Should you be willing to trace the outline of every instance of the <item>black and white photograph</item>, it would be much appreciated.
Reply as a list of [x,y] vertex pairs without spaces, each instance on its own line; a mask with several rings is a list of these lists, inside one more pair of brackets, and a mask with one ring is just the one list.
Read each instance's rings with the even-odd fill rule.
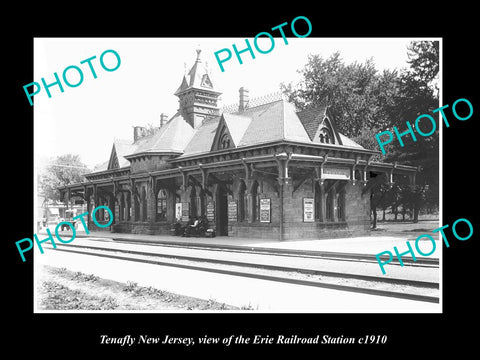
[[[375,135],[394,127],[405,131],[404,114],[420,108],[431,111],[439,107],[441,39],[375,38],[263,38],[251,42],[241,38],[144,39],[35,39],[35,79],[44,75],[51,97],[41,91],[35,95],[35,161],[37,173],[37,236],[44,254],[36,257],[36,311],[249,311],[272,312],[441,312],[441,245],[433,230],[439,228],[439,151],[438,132],[427,119],[421,125],[424,136],[411,132],[391,144],[381,137],[386,154],[382,156]],[[219,49],[219,59],[233,52],[233,58],[222,63],[214,56]],[[63,73],[56,85],[48,75]],[[421,86],[422,93],[412,96],[411,88]],[[61,81],[79,86],[60,88]],[[274,48],[269,54],[260,54],[258,50]],[[407,241],[418,248],[409,253]]]
[[476,201],[475,123],[478,114],[473,65],[470,22],[454,29],[445,22],[416,29],[422,17],[404,9],[388,14],[349,17],[343,12],[285,10],[281,15],[238,8],[239,13],[221,17],[183,10],[183,15],[164,12],[152,23],[134,26],[119,16],[102,19],[93,16],[87,29],[31,26],[17,42],[12,90],[18,115],[7,120],[5,167],[10,179],[3,188],[9,197],[5,202],[6,256],[12,264],[7,294],[15,320],[8,320],[9,346],[26,344],[21,332],[36,334],[30,342],[41,354],[55,358],[65,349],[77,349],[79,354],[134,357],[206,354],[280,354],[327,356],[345,352],[387,354],[415,349],[416,356],[473,346],[474,331],[465,327],[474,313],[478,221],[472,206]]

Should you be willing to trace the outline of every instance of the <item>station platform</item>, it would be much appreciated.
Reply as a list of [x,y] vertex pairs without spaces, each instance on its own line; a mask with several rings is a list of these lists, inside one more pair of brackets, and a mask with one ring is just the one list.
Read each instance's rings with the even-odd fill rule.
[[[220,236],[212,238],[202,237],[186,237],[166,235],[156,235],[121,233],[114,233],[107,231],[91,231],[87,235],[84,230],[77,229],[76,237],[87,237],[93,239],[109,239],[113,241],[141,242],[155,244],[177,244],[187,246],[204,245],[223,248],[229,248],[274,249],[308,253],[313,252],[333,252],[353,254],[375,255],[384,251],[394,252],[393,247],[396,246],[400,252],[408,251],[406,240],[415,250],[415,239],[422,234],[431,234],[436,240],[436,251],[427,258],[438,259],[442,255],[443,243],[437,234],[432,234],[431,230],[438,227],[438,221],[423,221],[403,228],[397,224],[383,227],[380,225],[377,231],[372,231],[370,236],[328,239],[316,239],[310,240],[300,239],[279,241],[274,239],[262,239]],[[428,238],[422,238],[419,242],[420,249],[425,253],[431,252],[433,246]],[[44,228],[39,234],[46,233]],[[69,233],[61,230],[60,234]]]

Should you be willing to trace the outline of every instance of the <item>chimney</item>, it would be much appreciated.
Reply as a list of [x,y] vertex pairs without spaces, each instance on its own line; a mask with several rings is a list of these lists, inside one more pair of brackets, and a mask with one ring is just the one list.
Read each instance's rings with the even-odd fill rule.
[[147,132],[145,127],[139,126],[134,126],[134,142],[135,142],[139,139],[145,136]]
[[239,111],[241,112],[245,110],[249,107],[249,92],[247,88],[241,87],[239,90]]
[[161,113],[160,118],[160,128],[162,128],[166,123],[168,119],[168,115],[167,115],[163,113]]

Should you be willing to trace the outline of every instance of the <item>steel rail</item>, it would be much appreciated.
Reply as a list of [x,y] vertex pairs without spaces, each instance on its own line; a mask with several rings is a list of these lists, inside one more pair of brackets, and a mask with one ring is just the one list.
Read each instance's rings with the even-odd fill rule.
[[[185,264],[172,263],[151,259],[143,259],[111,254],[99,253],[98,251],[108,252],[118,252],[127,254],[154,257],[187,258],[192,261],[215,262],[225,265],[236,265],[253,268],[258,267],[255,264],[198,258],[173,255],[168,255],[119,249],[103,248],[83,246],[97,251],[93,252],[72,249],[80,246],[69,245],[61,247],[54,248],[49,246],[45,247],[52,250],[107,258],[151,264],[200,271],[243,277],[301,285],[317,287],[350,292],[354,292],[380,296],[392,297],[424,302],[439,303],[439,298],[437,297],[414,294],[402,293],[384,290],[326,283],[318,281],[305,280],[282,277],[231,270],[210,268]],[[277,270],[288,272],[300,272],[299,269],[273,266]],[[338,274],[344,277],[349,277],[344,274]],[[416,285],[420,287],[425,285]],[[270,267],[269,270],[274,270]]]
[[[151,242],[113,238],[114,242],[147,245],[199,249],[203,249],[215,251],[248,252],[248,253],[298,257],[320,258],[325,259],[352,261],[360,261],[377,263],[377,258],[373,255],[367,254],[334,252],[328,251],[309,250],[283,249],[256,247],[233,245],[215,244],[215,246],[204,244],[185,242],[158,241]],[[413,264],[420,267],[439,267],[439,258],[417,258],[416,262],[412,258],[406,257],[401,259],[404,264]],[[388,265],[400,265],[400,262],[395,258]]]

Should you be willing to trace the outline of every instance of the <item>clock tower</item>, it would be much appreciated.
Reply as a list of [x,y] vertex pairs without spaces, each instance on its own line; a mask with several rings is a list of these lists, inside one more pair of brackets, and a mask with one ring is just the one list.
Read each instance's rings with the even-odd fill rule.
[[175,93],[179,100],[179,111],[187,123],[194,128],[198,128],[204,121],[210,117],[219,115],[219,109],[217,105],[218,97],[222,94],[214,88],[211,76],[206,66],[204,66],[200,58],[201,49],[196,49],[197,57],[194,64],[188,73],[184,75],[180,86]]

